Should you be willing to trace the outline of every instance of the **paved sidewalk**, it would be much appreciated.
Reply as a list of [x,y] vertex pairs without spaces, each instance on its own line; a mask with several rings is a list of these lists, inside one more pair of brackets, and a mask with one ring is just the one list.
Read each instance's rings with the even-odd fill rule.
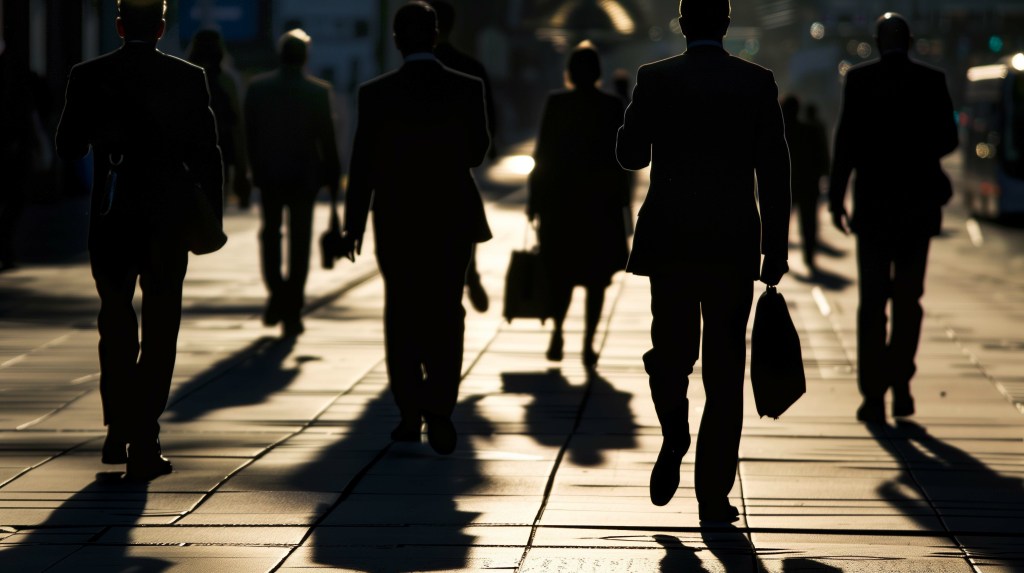
[[[509,252],[522,244],[525,221],[521,192],[487,206],[496,238],[478,248],[478,265],[493,304],[485,315],[468,310],[465,373],[455,420],[461,439],[454,455],[440,458],[425,444],[390,444],[387,434],[399,419],[387,391],[382,340],[382,285],[369,249],[354,266],[344,260],[333,272],[315,268],[310,279],[312,306],[302,338],[285,340],[258,322],[265,296],[257,268],[256,213],[229,217],[230,242],[222,253],[192,259],[174,388],[164,423],[163,443],[176,471],[145,486],[122,483],[119,468],[98,463],[103,436],[96,373],[95,295],[86,265],[27,267],[0,278],[0,571],[34,572],[367,570],[371,571],[505,570],[510,571],[837,571],[1024,572],[1024,419],[1018,405],[1024,370],[1024,260],[1006,261],[972,246],[961,219],[950,215],[945,236],[934,241],[925,305],[927,314],[914,389],[919,414],[910,422],[873,430],[855,421],[855,276],[852,241],[823,227],[823,239],[843,252],[820,262],[834,276],[823,285],[800,280],[799,262],[781,285],[802,338],[809,392],[779,420],[757,419],[749,389],[738,481],[731,497],[743,515],[735,530],[700,530],[692,488],[693,452],[684,457],[683,486],[668,507],[652,506],[646,484],[661,440],[640,357],[649,345],[649,293],[644,279],[619,274],[607,293],[598,375],[588,377],[581,364],[582,292],[569,312],[565,359],[560,365],[543,359],[550,325],[501,319],[501,295]],[[691,428],[698,425],[704,397],[696,380],[691,386]],[[326,228],[326,211],[318,206],[317,229]]]

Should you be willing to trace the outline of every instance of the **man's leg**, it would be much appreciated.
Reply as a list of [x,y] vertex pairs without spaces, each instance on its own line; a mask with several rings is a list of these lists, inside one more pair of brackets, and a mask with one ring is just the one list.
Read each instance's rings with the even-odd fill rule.
[[136,406],[132,394],[136,380],[137,362],[140,348],[137,317],[132,302],[135,290],[138,270],[131,265],[91,249],[92,272],[101,303],[97,324],[99,333],[100,391],[103,410],[104,423],[108,428],[108,437],[103,449],[102,458],[103,463],[120,464],[126,461],[126,447],[132,422],[131,413]]
[[702,370],[706,399],[698,436],[695,475],[696,495],[701,508],[701,520],[732,521],[736,515],[726,515],[733,510],[728,502],[728,495],[733,486],[736,474],[743,413],[743,384],[746,359],[746,331],[753,295],[753,285],[750,278],[741,277],[718,278],[706,283],[701,296],[701,305],[704,322]]
[[651,276],[652,348],[643,357],[653,401],[663,434],[663,443],[650,479],[650,496],[653,504],[661,506],[669,502],[678,488],[680,463],[690,444],[687,391],[689,376],[698,357],[700,341],[700,303],[693,281],[680,273]]
[[390,390],[401,415],[401,422],[392,434],[393,439],[403,441],[418,440],[421,421],[420,387],[423,381],[422,353],[417,346],[417,330],[421,321],[421,306],[419,302],[419,282],[423,279],[411,268],[412,262],[392,259],[378,250],[378,260],[384,282],[385,293],[384,324],[386,363]]
[[925,236],[905,240],[900,243],[894,256],[893,291],[893,318],[888,357],[893,391],[893,416],[905,416],[914,414],[914,406],[910,391],[910,381],[916,371],[915,359],[920,337],[923,315],[923,311],[920,301],[923,294],[928,251],[930,239]]
[[312,233],[313,203],[312,196],[288,203],[288,243],[289,247],[288,276],[285,289],[286,297],[284,321],[286,331],[290,334],[298,334],[302,332],[301,313],[304,303],[304,289],[308,274]]
[[884,421],[884,395],[889,385],[889,375],[886,370],[887,342],[887,323],[886,306],[892,290],[892,242],[888,237],[857,236],[857,257],[859,282],[858,329],[857,335],[858,385],[864,401],[857,413],[858,420],[877,423]]
[[487,294],[482,285],[479,273],[476,264],[476,245],[474,245],[465,276],[465,284],[467,288],[470,301],[475,310],[479,312],[486,312],[489,306],[489,299]]
[[817,187],[812,195],[805,191],[798,201],[803,260],[809,271],[813,273],[816,269],[815,260],[815,253],[817,249],[818,217]]
[[281,240],[282,213],[284,205],[282,198],[283,194],[281,190],[269,189],[261,189],[260,197],[262,226],[260,232],[260,247],[262,275],[269,294],[269,298],[263,319],[265,325],[270,326],[276,325],[283,317],[283,297],[284,283],[281,270],[282,259]]
[[445,249],[446,255],[426,272],[430,272],[429,282],[425,281],[423,288],[428,297],[423,301],[424,315],[418,334],[420,347],[424,350],[423,365],[426,376],[422,389],[422,404],[428,427],[428,436],[431,445],[438,453],[447,454],[454,449],[456,437],[454,427],[450,421],[458,396],[464,349],[465,311],[462,305],[462,296],[466,266],[473,254],[469,243],[457,244]]

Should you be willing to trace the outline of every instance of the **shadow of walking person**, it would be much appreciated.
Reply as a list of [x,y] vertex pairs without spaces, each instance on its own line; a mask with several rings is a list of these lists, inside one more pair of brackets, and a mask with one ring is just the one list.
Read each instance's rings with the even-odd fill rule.
[[230,357],[225,361],[232,365],[230,371],[223,377],[218,376],[220,370],[224,367],[223,363],[214,365],[204,373],[195,376],[176,390],[171,397],[167,409],[168,421],[175,422],[193,421],[217,410],[259,404],[288,387],[298,375],[302,364],[320,358],[308,356],[291,357],[297,340],[293,337],[279,339],[263,336],[250,347],[252,352],[240,365],[234,366],[235,357]]
[[[1024,531],[1024,484],[1020,477],[1005,476],[963,449],[929,434],[926,428],[910,420],[899,420],[894,427],[873,424],[867,425],[873,436],[893,457],[900,465],[901,475],[877,487],[879,494],[894,507],[927,528],[950,537],[969,554],[990,565],[1008,567],[1012,570],[1024,570],[1024,556],[1019,547],[1019,540]],[[1019,475],[1020,441],[992,441],[986,452],[987,457]],[[921,497],[913,498],[907,494],[908,490],[918,492]]]
[[567,446],[568,459],[576,465],[595,466],[605,462],[605,451],[636,448],[634,432],[636,427],[630,407],[631,394],[617,390],[610,382],[593,371],[589,373],[585,385],[575,386],[557,369],[550,369],[544,372],[502,372],[503,392],[533,395],[533,400],[526,408],[527,431],[539,444],[555,447],[565,445],[567,436],[571,436]]
[[699,549],[685,545],[679,538],[669,535],[659,534],[652,537],[667,552],[659,564],[659,572],[664,573],[698,573],[702,572],[710,573],[709,569],[705,568],[698,555]]
[[[132,534],[134,526],[144,519],[159,516],[153,510],[147,510],[148,485],[123,482],[121,472],[102,472],[96,474],[95,480],[67,499],[41,522],[27,523],[0,545],[0,564],[4,565],[3,570],[21,573],[101,571],[115,573],[141,572],[158,573],[170,569],[172,563],[160,558],[132,553]],[[167,522],[179,514],[175,512],[162,521]],[[31,520],[31,512],[24,515],[24,519]]]
[[[362,413],[343,437],[315,455],[291,477],[291,487],[304,490],[338,492],[336,502],[316,508],[319,515],[308,538],[286,566],[312,566],[389,573],[470,569],[478,569],[471,558],[471,548],[482,543],[477,536],[466,531],[484,514],[475,508],[486,507],[485,494],[489,479],[483,475],[471,437],[464,434],[453,454],[442,457],[435,455],[424,440],[419,444],[387,441],[388,430],[395,424],[396,413],[390,394],[386,391],[368,400]],[[472,428],[481,435],[490,435],[494,429],[478,412],[476,399],[457,404],[453,417],[460,420],[460,427]]]

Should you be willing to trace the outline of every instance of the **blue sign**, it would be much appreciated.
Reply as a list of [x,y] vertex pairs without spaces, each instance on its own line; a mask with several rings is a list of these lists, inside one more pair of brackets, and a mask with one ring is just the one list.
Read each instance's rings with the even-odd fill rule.
[[187,43],[197,31],[205,29],[214,29],[220,32],[226,42],[245,42],[254,41],[259,38],[260,13],[262,9],[260,0],[179,0],[179,19],[180,35],[183,43]]

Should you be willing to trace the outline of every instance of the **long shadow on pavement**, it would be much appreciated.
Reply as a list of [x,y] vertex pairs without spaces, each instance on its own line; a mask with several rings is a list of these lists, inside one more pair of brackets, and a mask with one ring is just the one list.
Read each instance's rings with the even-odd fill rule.
[[148,495],[148,484],[134,484],[123,481],[121,472],[102,472],[96,474],[96,479],[66,500],[41,523],[24,527],[28,534],[16,540],[17,544],[5,550],[0,544],[0,563],[4,564],[3,570],[21,573],[47,572],[58,573],[75,573],[81,571],[137,571],[151,573],[159,573],[170,568],[173,564],[158,558],[129,555],[132,528],[145,514]]
[[[469,557],[476,537],[464,532],[482,513],[460,509],[459,497],[484,493],[489,480],[483,475],[469,436],[460,432],[457,450],[449,456],[437,456],[427,445],[425,435],[421,444],[390,442],[389,434],[399,418],[389,391],[385,389],[367,403],[362,413],[342,438],[328,447],[293,474],[289,481],[295,489],[324,489],[323,476],[333,477],[339,496],[335,503],[318,508],[319,518],[300,552],[305,552],[306,563],[296,554],[302,565],[388,573],[472,569]],[[477,434],[491,434],[491,424],[478,413],[475,399],[458,404],[453,416],[457,429],[472,427]]]

